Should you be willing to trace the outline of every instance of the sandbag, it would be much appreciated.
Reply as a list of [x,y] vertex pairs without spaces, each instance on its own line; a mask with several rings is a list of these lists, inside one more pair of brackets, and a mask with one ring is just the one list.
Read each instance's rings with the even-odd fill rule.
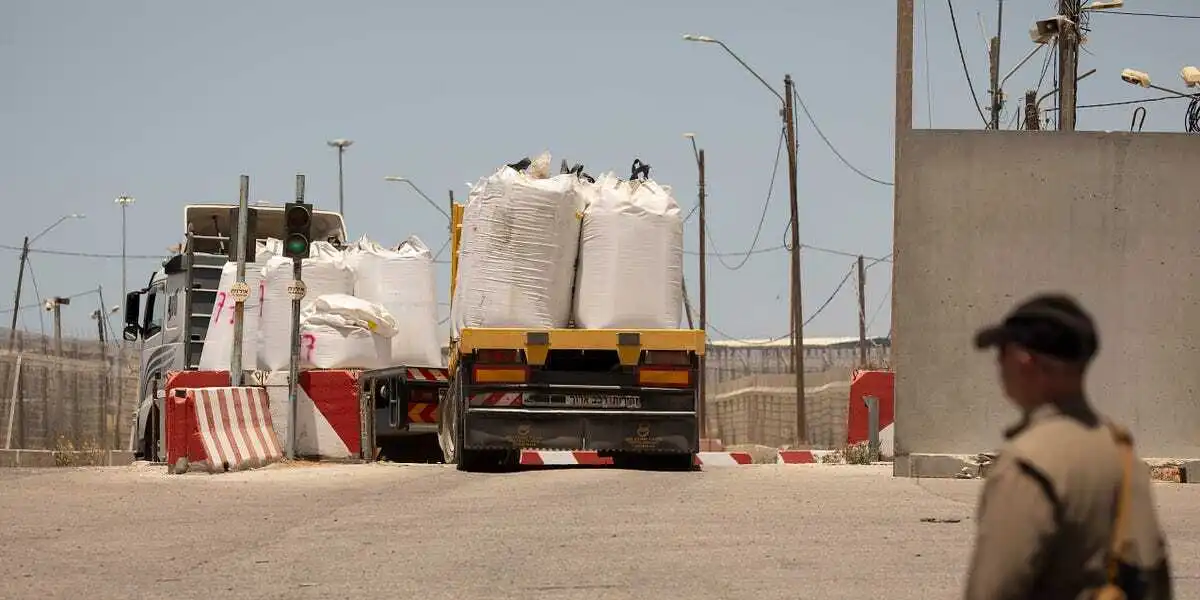
[[347,294],[326,294],[318,297],[302,312],[300,348],[300,368],[337,369],[375,369],[393,365],[390,340],[397,333],[395,321],[383,306]]
[[411,236],[394,251],[364,237],[347,250],[345,258],[354,271],[354,295],[361,299],[380,304],[395,320],[398,334],[390,338],[392,360],[398,365],[443,366],[443,361],[437,327],[436,282],[432,254],[427,246],[416,236]]
[[468,327],[500,327],[553,328],[567,326],[571,312],[571,294],[584,199],[580,179],[572,173],[548,177],[550,155],[545,154],[532,161],[524,172],[506,166],[481,181],[471,190],[463,215],[456,284],[451,313],[453,335]]
[[[281,256],[273,256],[267,260],[263,269],[261,312],[259,323],[258,361],[260,370],[281,370],[287,368],[290,360],[291,324],[291,301],[286,291],[293,278],[292,260]],[[302,276],[307,288],[307,294],[301,301],[302,314],[323,294],[353,294],[353,274],[345,264],[341,251],[327,242],[312,242],[309,258],[302,261]]]
[[[236,278],[237,262],[229,261],[223,267],[199,362],[199,370],[227,371],[231,369],[232,357],[232,346],[236,305],[229,293]],[[250,290],[250,295],[245,302],[243,326],[243,341],[242,366],[245,371],[257,369],[257,350],[259,334],[259,322],[263,292],[263,267],[268,259],[282,251],[281,241],[276,239],[257,241],[254,261],[246,263],[245,280]]]
[[659,185],[651,179],[623,181],[609,173],[601,176],[584,212],[580,245],[579,270],[574,305],[576,326],[587,329],[671,329],[679,327],[682,309],[683,222],[681,212],[668,187]]

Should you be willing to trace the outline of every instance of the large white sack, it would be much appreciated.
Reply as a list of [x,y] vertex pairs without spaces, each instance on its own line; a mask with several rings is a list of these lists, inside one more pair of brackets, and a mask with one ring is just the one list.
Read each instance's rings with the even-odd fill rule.
[[[538,178],[505,166],[471,189],[464,211],[456,282],[451,314],[453,336],[468,327],[506,327],[545,328],[566,327],[571,313],[571,299],[581,214],[584,202],[579,180],[574,174],[564,174],[546,178]],[[547,154],[535,161],[538,170],[550,161]]]
[[[236,305],[229,293],[236,278],[236,262],[230,261],[223,267],[199,363],[199,370],[227,371],[231,369],[232,357],[232,346]],[[280,251],[281,241],[274,239],[256,242],[255,260],[246,264],[245,281],[250,289],[250,295],[244,303],[242,369],[247,370],[257,369],[257,351],[263,282],[262,268],[267,260]]]
[[432,254],[427,246],[417,236],[411,236],[394,251],[364,237],[346,252],[347,262],[354,270],[354,296],[382,305],[395,320],[398,334],[391,338],[391,356],[395,364],[430,366],[443,366],[443,361],[437,327],[436,282]]
[[[269,257],[263,269],[262,313],[259,324],[258,364],[260,369],[279,370],[287,368],[290,360],[291,322],[291,301],[286,291],[293,278],[292,259],[281,256]],[[302,261],[302,276],[307,288],[307,294],[301,302],[302,313],[319,297],[326,294],[353,294],[353,276],[351,270],[345,265],[341,251],[326,242],[313,242],[310,251],[310,257]]]
[[317,297],[302,313],[300,355],[301,368],[336,369],[369,369],[382,368],[393,364],[389,338],[396,335],[395,322],[391,315],[380,305],[347,294],[328,294]]
[[653,181],[621,181],[611,174],[604,174],[596,182],[597,191],[585,210],[582,227],[578,280],[575,298],[575,318],[578,327],[588,329],[673,329],[679,326],[682,302],[683,224],[680,208],[671,195],[670,189]]

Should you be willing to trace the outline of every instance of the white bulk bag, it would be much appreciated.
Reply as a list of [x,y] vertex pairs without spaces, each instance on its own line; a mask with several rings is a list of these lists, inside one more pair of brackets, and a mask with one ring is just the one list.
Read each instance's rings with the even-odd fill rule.
[[[224,265],[199,361],[199,370],[227,371],[231,369],[232,349],[236,303],[228,296],[236,277],[236,262],[230,261]],[[257,352],[263,281],[262,268],[267,260],[282,251],[281,241],[275,238],[256,242],[255,260],[246,264],[245,281],[250,289],[250,295],[245,302],[243,328],[243,345],[242,366],[245,371],[257,369]]]
[[571,298],[583,200],[576,175],[568,174],[539,178],[528,173],[544,174],[550,156],[542,155],[527,172],[518,172],[506,165],[471,189],[463,215],[456,284],[451,313],[453,335],[468,327],[501,327],[554,328],[567,326],[571,311]]
[[596,182],[597,192],[585,210],[582,227],[578,282],[575,297],[575,315],[577,327],[588,329],[673,329],[679,326],[682,302],[683,224],[680,209],[668,188],[653,181],[621,181],[610,173],[601,176]]
[[443,362],[437,330],[436,282],[432,254],[427,246],[417,236],[412,236],[393,251],[363,237],[346,254],[348,263],[354,267],[354,296],[381,305],[395,318],[398,334],[391,338],[391,357],[395,364],[430,366],[442,366]]
[[390,338],[396,335],[395,321],[383,306],[350,295],[342,294],[326,294],[318,297],[302,313],[300,349],[301,368],[336,369],[372,369],[386,367],[392,365]]
[[[259,368],[267,370],[279,370],[287,368],[290,359],[291,323],[291,301],[286,291],[293,279],[292,259],[281,256],[274,256],[266,261],[263,271],[263,290],[259,328],[258,360]],[[351,294],[353,290],[353,278],[351,270],[344,263],[342,252],[327,242],[313,242],[310,251],[310,257],[302,261],[302,278],[308,291],[301,302],[302,313],[319,297],[326,294]]]

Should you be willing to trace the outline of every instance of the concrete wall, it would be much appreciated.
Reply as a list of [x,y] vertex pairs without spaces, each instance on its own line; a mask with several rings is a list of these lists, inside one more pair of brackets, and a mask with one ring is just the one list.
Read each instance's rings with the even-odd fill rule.
[[1133,429],[1140,454],[1147,457],[1200,457],[1200,176],[1200,135],[1164,134],[947,131],[912,131],[904,140],[897,172],[895,239],[896,248],[893,359],[897,374],[896,415],[897,474],[905,474],[900,457],[909,454],[969,454],[996,449],[1001,441],[1000,431],[1018,417],[999,392],[992,355],[974,352],[970,340],[978,327],[1000,318],[1017,300],[1041,290],[1060,290],[1075,294],[1099,322],[1102,349],[1088,379],[1092,397],[1102,411]]

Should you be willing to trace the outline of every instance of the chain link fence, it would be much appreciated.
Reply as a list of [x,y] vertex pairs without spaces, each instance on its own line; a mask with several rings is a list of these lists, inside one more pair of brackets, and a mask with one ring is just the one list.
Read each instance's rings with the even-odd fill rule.
[[[17,332],[10,350],[6,344],[0,353],[0,442],[7,448],[54,450],[89,449],[126,449],[128,445],[137,383],[137,359],[134,353],[126,353],[123,387],[117,385],[117,346],[94,341],[63,338],[60,354],[52,336]],[[123,390],[124,402],[118,400],[118,389]],[[10,331],[0,330],[7,340]]]

